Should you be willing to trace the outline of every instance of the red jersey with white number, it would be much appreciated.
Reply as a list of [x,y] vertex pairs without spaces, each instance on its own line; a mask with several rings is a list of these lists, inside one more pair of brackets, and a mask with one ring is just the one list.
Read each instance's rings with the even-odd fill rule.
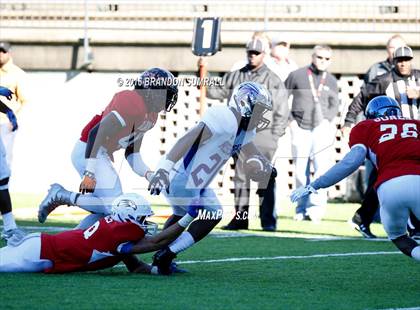
[[114,220],[109,216],[98,221],[86,230],[79,229],[62,232],[55,235],[41,234],[41,259],[47,259],[53,261],[53,266],[43,271],[47,273],[60,273],[80,271],[97,270],[111,267],[121,261],[121,256],[115,256],[117,247],[122,243],[130,241],[138,241],[144,237],[144,232],[140,227],[133,223],[125,222],[121,223]]
[[102,118],[113,112],[123,127],[112,137],[108,140],[104,146],[108,151],[109,155],[121,148],[125,148],[130,144],[142,138],[145,132],[151,129],[156,123],[158,114],[154,112],[149,112],[141,95],[134,90],[125,90],[115,94],[112,100],[104,110],[101,115],[95,115],[82,131],[80,140],[84,142],[88,141],[89,132],[100,122]]
[[350,134],[349,147],[359,144],[364,145],[368,151],[368,157],[376,166],[378,170],[378,177],[375,186],[376,188],[385,181],[403,175],[420,175],[420,121],[401,117],[392,116],[388,117],[383,117],[371,120],[366,120],[359,123],[353,128]]

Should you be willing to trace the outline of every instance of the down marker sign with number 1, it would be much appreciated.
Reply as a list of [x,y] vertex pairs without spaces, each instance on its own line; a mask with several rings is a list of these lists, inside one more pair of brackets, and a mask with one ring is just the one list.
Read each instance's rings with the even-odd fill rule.
[[[199,65],[199,72],[201,81],[205,78],[207,74],[207,70],[206,65],[204,61],[202,61],[202,57],[214,55],[216,52],[221,50],[220,37],[221,19],[216,17],[208,17],[204,18],[196,18],[194,24],[194,31],[192,45],[192,51],[195,56],[200,56]],[[200,115],[202,115],[204,111],[205,102],[206,98],[206,88],[204,84],[200,84]]]

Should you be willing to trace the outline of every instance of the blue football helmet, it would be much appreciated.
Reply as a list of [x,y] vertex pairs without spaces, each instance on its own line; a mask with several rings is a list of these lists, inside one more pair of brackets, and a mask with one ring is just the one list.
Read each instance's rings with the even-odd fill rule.
[[368,119],[374,119],[379,117],[388,116],[402,116],[401,108],[398,102],[394,99],[390,97],[386,96],[378,96],[369,101],[368,105],[366,106],[365,113],[365,117]]
[[273,110],[271,97],[269,92],[265,86],[254,82],[244,82],[236,86],[228,103],[228,106],[239,113],[242,118],[240,126],[246,130],[253,130],[255,127],[258,131],[265,128],[269,125],[270,121],[264,117],[265,112]]
[[[170,71],[164,69],[158,68],[152,68],[147,70],[140,75],[135,86],[135,89],[147,90],[147,92],[144,92],[146,99],[154,101],[160,101],[159,92],[153,92],[153,90],[166,90],[166,99],[164,107],[165,111],[169,112],[177,102],[178,94],[178,90],[177,81],[174,76]],[[163,109],[157,102],[153,102],[154,107],[156,113]]]

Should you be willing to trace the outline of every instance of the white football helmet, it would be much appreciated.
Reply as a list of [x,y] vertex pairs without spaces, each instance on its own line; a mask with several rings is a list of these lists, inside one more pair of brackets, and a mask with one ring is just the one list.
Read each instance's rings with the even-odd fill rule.
[[152,235],[156,233],[157,229],[157,224],[146,220],[155,213],[151,210],[150,203],[146,199],[139,195],[134,193],[128,193],[119,196],[113,201],[111,211],[111,216],[115,221],[122,222],[131,222],[141,227],[145,232],[145,234]]
[[242,116],[241,127],[247,130],[251,130],[257,127],[257,130],[261,130],[265,128],[269,125],[270,121],[262,116],[268,111],[271,111],[273,107],[270,93],[265,86],[255,82],[244,82],[236,86],[228,103],[228,106],[238,112]]

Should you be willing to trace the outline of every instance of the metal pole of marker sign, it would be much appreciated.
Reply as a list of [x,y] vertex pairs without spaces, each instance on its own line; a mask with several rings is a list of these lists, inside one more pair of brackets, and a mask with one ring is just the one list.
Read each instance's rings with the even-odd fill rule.
[[[201,83],[200,84],[200,91],[199,104],[200,102],[199,115],[201,116],[203,115],[205,111],[206,99],[206,84],[204,83],[203,82],[207,75],[207,68],[206,63],[203,63],[203,61],[200,61],[199,71],[199,75]],[[202,59],[202,57],[206,57],[204,56],[199,57]]]

